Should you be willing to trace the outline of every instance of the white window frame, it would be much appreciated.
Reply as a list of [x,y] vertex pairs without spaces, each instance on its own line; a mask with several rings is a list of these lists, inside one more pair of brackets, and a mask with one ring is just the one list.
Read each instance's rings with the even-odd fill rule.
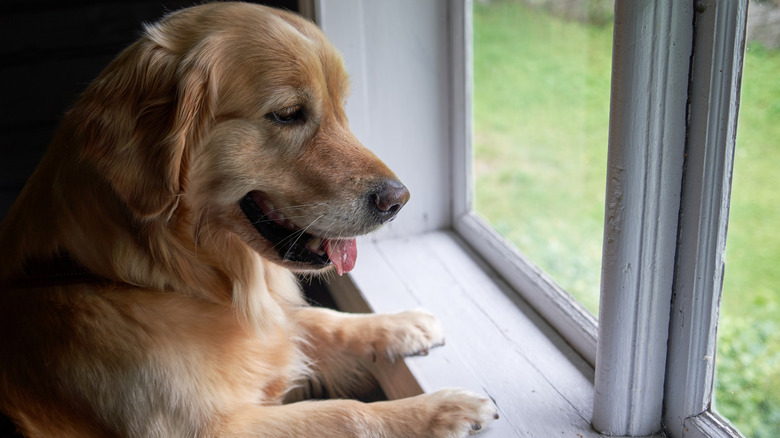
[[674,282],[664,403],[664,423],[673,436],[700,437],[731,437],[740,435],[729,423],[710,410],[715,374],[716,336],[725,260],[726,239],[743,61],[745,53],[748,0],[710,0],[696,2],[693,53],[689,94],[688,135],[678,238],[677,263]]
[[[603,276],[599,324],[588,312],[471,210],[471,1],[369,3],[363,0],[314,0],[311,11],[344,55],[353,80],[350,119],[358,137],[370,146],[405,180],[418,178],[435,189],[429,196],[381,234],[380,238],[413,236],[451,227],[467,243],[595,368],[593,426],[605,434],[642,436],[655,433],[663,426],[670,437],[741,436],[727,422],[711,411],[715,344],[746,23],[747,0],[647,1],[617,0],[612,88]],[[395,86],[413,96],[431,123],[417,125],[411,146],[384,140],[394,135],[371,121],[398,127],[406,112],[395,113],[393,97],[383,97],[388,104],[378,109],[371,84],[402,71],[383,52],[375,56],[367,47],[378,42],[391,52],[395,46],[414,47],[415,40],[402,30],[410,25],[397,13],[399,3],[413,15],[420,9],[427,9],[421,16],[442,15],[427,35],[449,50],[439,54],[430,74],[421,69],[411,82],[400,73]],[[390,21],[398,27],[399,35],[387,35],[373,26]],[[419,154],[419,168],[408,169],[408,154]],[[437,163],[450,163],[443,174]],[[415,31],[427,24],[411,25]]]

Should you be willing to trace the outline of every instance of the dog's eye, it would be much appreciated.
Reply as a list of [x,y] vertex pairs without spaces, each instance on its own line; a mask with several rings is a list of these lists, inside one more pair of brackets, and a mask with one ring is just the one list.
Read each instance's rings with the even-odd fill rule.
[[267,117],[277,124],[287,125],[300,123],[304,122],[306,117],[305,112],[302,107],[295,105],[297,106],[288,107],[268,114]]

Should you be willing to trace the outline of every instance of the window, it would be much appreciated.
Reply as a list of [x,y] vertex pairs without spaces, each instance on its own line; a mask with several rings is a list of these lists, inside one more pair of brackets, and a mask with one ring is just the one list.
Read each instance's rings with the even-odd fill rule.
[[[350,2],[323,0],[314,3],[323,29],[345,56],[355,90],[347,113],[361,140],[385,159],[412,191],[412,202],[390,229],[370,240],[351,278],[371,308],[382,311],[417,305],[432,306],[452,335],[445,350],[421,361],[406,360],[407,370],[422,390],[455,382],[487,392],[498,401],[503,418],[528,428],[499,425],[513,431],[548,436],[563,433],[554,427],[594,437],[590,424],[607,433],[648,435],[664,428],[671,437],[739,435],[710,408],[714,370],[713,362],[739,90],[747,1],[648,2],[618,1],[615,8],[605,226],[599,321],[474,211],[472,140],[472,2]],[[537,313],[556,330],[549,331]],[[547,404],[563,396],[562,404]]]
[[[611,434],[648,434],[657,428],[665,405],[665,427],[672,436],[682,436],[682,429],[729,435],[737,433],[708,410],[711,399],[715,334],[729,196],[731,164],[745,26],[746,2],[698,2],[695,12],[686,4],[617,2],[616,11],[607,190],[601,301],[602,305],[595,379],[594,427]],[[517,288],[533,303],[540,291],[519,283]],[[557,328],[571,340],[571,325],[562,322]],[[536,307],[550,319],[549,302]],[[561,291],[542,286],[554,298]],[[587,357],[587,339],[578,349]],[[465,234],[471,232],[468,225],[459,228]],[[576,321],[577,311],[566,312]],[[674,298],[672,315],[667,304]],[[493,251],[482,244],[483,254]],[[694,22],[695,37],[689,23]],[[533,282],[537,286],[549,281]],[[492,261],[502,263],[499,256]]]

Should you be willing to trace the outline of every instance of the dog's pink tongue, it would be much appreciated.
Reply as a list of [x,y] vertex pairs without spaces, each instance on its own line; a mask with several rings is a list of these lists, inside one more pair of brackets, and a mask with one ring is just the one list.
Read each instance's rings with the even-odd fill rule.
[[341,239],[327,240],[326,249],[329,258],[336,268],[339,276],[352,270],[355,266],[357,254],[356,240],[354,239]]

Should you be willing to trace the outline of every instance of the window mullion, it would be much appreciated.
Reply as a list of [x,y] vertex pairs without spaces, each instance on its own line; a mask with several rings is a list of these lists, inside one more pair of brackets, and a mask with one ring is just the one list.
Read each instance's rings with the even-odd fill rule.
[[612,85],[605,222],[598,346],[596,364],[593,427],[609,435],[646,436],[661,429],[665,364],[685,140],[686,100],[692,37],[692,2],[649,2],[617,1],[615,11]]
[[[730,1],[709,0],[697,2],[693,62],[689,94],[690,102],[687,153],[681,209],[678,243],[677,268],[675,275],[673,309],[670,330],[665,401],[665,426],[672,436],[681,437],[684,431],[696,429],[710,417],[699,415],[710,409],[714,376],[715,343],[723,275],[726,232],[737,121],[739,89],[744,52],[748,0]],[[732,436],[727,429],[721,436]],[[723,430],[714,423],[715,430]]]

